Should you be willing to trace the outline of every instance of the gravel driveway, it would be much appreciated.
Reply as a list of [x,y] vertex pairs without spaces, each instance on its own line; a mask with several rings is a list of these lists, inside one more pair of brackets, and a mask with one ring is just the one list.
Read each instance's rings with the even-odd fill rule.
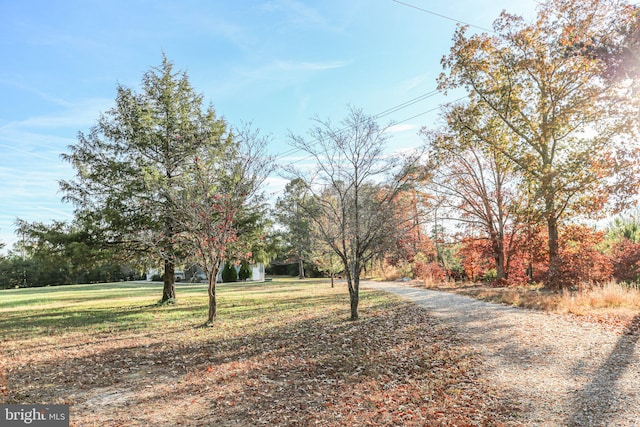
[[487,376],[495,385],[511,394],[523,406],[525,426],[640,426],[640,335],[609,331],[597,324],[580,322],[568,316],[549,314],[483,302],[455,294],[415,288],[400,284],[365,282],[363,287],[387,291],[412,300],[455,328],[463,339],[475,349],[484,361]]

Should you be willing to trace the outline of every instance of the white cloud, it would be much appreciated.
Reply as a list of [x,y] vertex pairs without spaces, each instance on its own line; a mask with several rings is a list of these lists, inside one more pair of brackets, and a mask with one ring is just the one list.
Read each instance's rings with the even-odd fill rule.
[[399,133],[410,131],[416,131],[419,127],[418,125],[412,124],[396,124],[398,125],[393,125],[386,129],[386,133],[390,134],[394,134]]
[[264,80],[285,82],[288,84],[293,84],[305,78],[312,73],[341,68],[347,65],[348,61],[320,61],[316,62],[310,61],[303,61],[283,60],[277,59],[258,67],[239,71],[244,78],[248,78],[252,80],[244,80],[244,84],[253,83]]
[[3,128],[15,129],[32,128],[46,128],[50,129],[57,128],[69,128],[78,129],[88,127],[95,123],[100,114],[113,106],[113,99],[99,98],[88,98],[77,102],[56,113],[32,117],[6,124]]
[[285,187],[289,180],[285,178],[277,176],[269,176],[264,183],[264,189],[266,194],[269,199],[274,199],[282,195]]
[[[3,150],[13,151],[15,153],[26,162],[28,161],[31,162],[34,158],[38,158],[43,160],[52,161],[57,161],[54,155],[40,153],[33,150],[22,149],[17,147],[16,144],[23,143],[24,145],[24,140],[15,139],[16,145],[1,144],[0,143],[0,148],[5,156],[8,156],[9,152]],[[7,140],[3,138],[2,132],[0,132],[0,140]],[[14,161],[13,166],[16,167],[18,166]],[[24,136],[26,134],[21,134]]]
[[66,107],[70,107],[72,104],[68,101],[53,95],[44,92],[39,89],[28,85],[21,82],[16,79],[5,78],[0,76],[0,84],[13,87],[29,93],[31,93],[37,96],[43,100],[59,106]]
[[294,0],[275,0],[265,3],[262,8],[262,9],[268,12],[283,12],[286,16],[288,21],[292,24],[297,26],[306,28],[313,27],[317,27],[325,29],[331,29],[333,28],[321,14],[315,9],[302,2]]
[[422,73],[422,74],[415,76],[403,81],[399,85],[399,90],[402,92],[411,92],[420,86],[427,81],[431,84],[433,84],[432,80],[431,73]]
[[284,71],[321,71],[340,68],[345,66],[349,63],[345,61],[308,62],[302,61],[289,61],[275,60],[272,67]]

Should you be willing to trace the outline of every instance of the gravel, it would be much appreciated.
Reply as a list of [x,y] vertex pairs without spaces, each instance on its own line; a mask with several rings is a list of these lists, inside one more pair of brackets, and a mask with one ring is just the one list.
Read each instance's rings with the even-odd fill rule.
[[366,282],[363,286],[393,293],[407,298],[424,307],[434,315],[455,328],[463,340],[475,350],[483,361],[488,380],[518,401],[523,409],[523,424],[530,426],[640,426],[640,335],[611,330],[594,323],[581,322],[575,318],[489,303],[454,294],[411,287],[399,284]]

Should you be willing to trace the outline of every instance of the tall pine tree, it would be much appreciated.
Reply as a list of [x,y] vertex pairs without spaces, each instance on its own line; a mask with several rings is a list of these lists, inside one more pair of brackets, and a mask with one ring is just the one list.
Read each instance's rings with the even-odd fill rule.
[[150,69],[143,76],[139,93],[119,84],[114,107],[100,116],[88,134],[79,133],[78,141],[63,158],[72,164],[76,171],[76,179],[60,182],[66,199],[74,203],[78,216],[91,216],[94,222],[100,224],[105,245],[115,246],[133,256],[150,255],[164,263],[164,284],[162,302],[175,298],[174,273],[178,250],[175,237],[181,232],[176,216],[180,208],[179,187],[186,169],[202,150],[226,144],[227,127],[224,120],[217,118],[213,106],[203,107],[203,96],[195,92],[185,72],[174,71],[173,63],[164,56],[161,65]]

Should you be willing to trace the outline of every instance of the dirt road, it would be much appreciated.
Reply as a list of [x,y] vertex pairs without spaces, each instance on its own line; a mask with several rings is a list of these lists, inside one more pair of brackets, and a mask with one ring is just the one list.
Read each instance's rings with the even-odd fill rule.
[[428,310],[436,317],[456,328],[462,338],[476,350],[485,363],[487,375],[495,385],[511,394],[522,404],[526,425],[536,426],[640,426],[640,338],[639,334],[615,333],[596,324],[580,322],[570,317],[527,310],[483,302],[459,295],[411,287],[403,284],[365,282],[363,287],[387,291],[411,300]]

